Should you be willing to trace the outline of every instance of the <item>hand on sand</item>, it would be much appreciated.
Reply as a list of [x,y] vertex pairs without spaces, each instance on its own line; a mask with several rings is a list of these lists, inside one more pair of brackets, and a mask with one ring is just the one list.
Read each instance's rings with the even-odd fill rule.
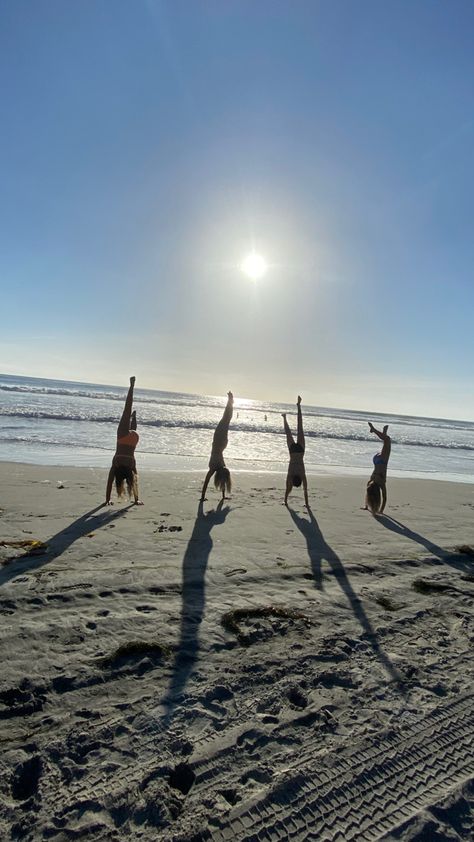
[[104,506],[112,506],[114,505],[113,501],[105,501]]
[[207,501],[207,498],[203,496],[200,497],[200,502],[204,502]]
[[137,500],[136,501],[135,499],[134,504],[138,506],[142,506],[144,505],[143,501]]
[[134,386],[136,378],[135,376],[131,376],[130,379],[130,386]]
[[297,405],[299,406],[301,404],[302,400],[301,396],[299,394],[297,400]]

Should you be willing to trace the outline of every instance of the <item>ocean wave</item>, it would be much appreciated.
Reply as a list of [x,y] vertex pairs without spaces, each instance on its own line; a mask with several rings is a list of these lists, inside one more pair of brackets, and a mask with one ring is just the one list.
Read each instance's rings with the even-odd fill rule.
[[[63,414],[38,410],[27,410],[20,412],[12,411],[0,407],[0,416],[6,418],[17,418],[23,420],[33,420],[117,425],[118,417],[109,415],[82,415],[78,413]],[[139,419],[139,428],[145,428],[175,430],[214,431],[215,421],[180,419],[155,419],[149,420]],[[464,442],[414,439],[392,436],[392,444],[401,446],[461,451],[474,451],[474,445]],[[374,447],[378,447],[378,441],[368,434],[355,432],[343,433],[331,430],[305,430],[305,438],[311,440],[316,439],[348,442],[369,443]],[[233,421],[230,432],[283,437],[284,433],[280,426],[276,427],[269,423],[263,425]],[[0,429],[10,429],[11,424]],[[26,436],[24,441],[29,440]]]
[[[97,391],[89,390],[52,387],[0,384],[0,391],[12,393],[29,394],[41,396],[49,395],[54,396],[63,396],[73,398],[85,398],[95,400],[105,400],[118,401],[123,403],[125,398],[125,392]],[[135,395],[135,402],[160,404],[163,402],[156,398],[144,397],[140,395]],[[177,405],[181,402],[176,401]]]
[[[391,428],[400,427],[417,427],[421,429],[435,429],[444,431],[473,432],[474,426],[472,422],[444,419],[387,414],[380,415],[374,412],[305,405],[304,410],[305,417],[309,419],[331,419],[336,421],[365,423],[369,419],[380,425],[389,421]],[[6,383],[0,374],[0,391],[21,396],[31,395],[39,399],[49,396],[68,397],[73,401],[78,398],[93,401],[111,401],[123,404],[126,392],[125,388],[102,386],[83,388],[89,384],[40,385],[42,383]],[[156,406],[162,408],[166,406],[192,410],[197,408],[212,409],[222,409],[224,400],[222,396],[206,396],[189,393],[173,393],[165,391],[142,390],[138,388],[135,392],[135,401],[136,405]],[[236,404],[235,410],[260,415],[279,416],[284,409],[290,414],[296,411],[294,405],[243,400]]]
[[[23,385],[11,385],[0,383],[0,391],[25,395],[30,394],[36,396],[53,396],[68,397],[72,399],[79,398],[84,398],[92,400],[111,401],[124,403],[127,391],[98,391],[72,388]],[[144,395],[139,390],[135,390],[134,399],[134,404],[148,404],[160,406],[187,406],[191,408],[200,407],[211,408],[209,407],[223,408],[223,398],[204,397],[190,394],[174,397],[165,392],[156,397]]]

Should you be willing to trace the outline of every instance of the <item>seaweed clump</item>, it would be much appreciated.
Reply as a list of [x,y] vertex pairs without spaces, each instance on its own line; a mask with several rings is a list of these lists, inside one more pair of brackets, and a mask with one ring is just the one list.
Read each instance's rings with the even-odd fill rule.
[[151,655],[164,660],[170,653],[169,647],[163,645],[156,641],[129,641],[119,646],[112,654],[101,659],[101,666],[106,667],[112,667],[123,662],[134,658],[138,656],[147,656]]
[[44,554],[48,549],[48,545],[40,540],[34,539],[20,539],[18,540],[0,540],[0,546],[4,546],[13,548],[24,549],[25,551],[22,557]]
[[461,554],[466,555],[468,555],[474,557],[474,548],[469,545],[462,545],[457,547],[456,546],[456,551]]
[[228,631],[234,634],[239,642],[243,646],[248,646],[252,643],[254,636],[242,630],[241,623],[249,620],[265,618],[290,620],[292,623],[296,620],[302,620],[307,627],[311,626],[311,622],[308,616],[296,610],[282,606],[275,606],[271,605],[251,608],[238,608],[225,613],[222,617],[221,622],[222,626]]

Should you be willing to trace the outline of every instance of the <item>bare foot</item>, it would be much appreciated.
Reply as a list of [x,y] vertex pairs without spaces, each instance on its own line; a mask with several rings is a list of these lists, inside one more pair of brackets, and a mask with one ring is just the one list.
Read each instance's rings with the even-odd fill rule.
[[136,378],[135,376],[131,376],[130,379],[130,386],[134,386]]
[[299,406],[301,404],[302,400],[301,396],[299,394],[297,400],[297,405]]

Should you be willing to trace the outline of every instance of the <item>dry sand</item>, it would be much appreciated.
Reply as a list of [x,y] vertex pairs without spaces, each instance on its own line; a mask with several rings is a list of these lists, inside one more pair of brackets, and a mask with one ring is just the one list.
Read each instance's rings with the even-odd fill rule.
[[0,838],[30,840],[247,840],[472,839],[474,831],[473,681],[474,601],[474,557],[455,548],[474,544],[474,485],[390,479],[387,516],[376,519],[361,509],[364,482],[355,477],[310,477],[311,517],[302,506],[302,493],[292,493],[289,511],[282,504],[284,475],[235,474],[232,498],[220,507],[213,487],[201,512],[197,506],[202,475],[149,473],[140,478],[145,507],[94,508],[103,498],[107,471],[1,464],[0,541],[40,540],[47,544],[36,556],[4,543],[0,548],[0,618],[2,654],[0,693],[1,782]]

